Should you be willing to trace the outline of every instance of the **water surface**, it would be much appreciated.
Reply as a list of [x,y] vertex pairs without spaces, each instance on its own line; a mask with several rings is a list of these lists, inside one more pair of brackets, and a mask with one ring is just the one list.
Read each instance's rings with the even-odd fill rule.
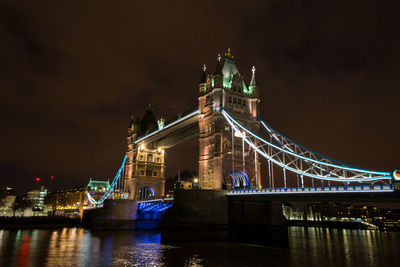
[[289,227],[289,249],[280,249],[237,243],[189,243],[170,245],[160,243],[160,232],[93,232],[79,228],[71,228],[44,230],[0,230],[0,266],[147,266],[400,266],[400,257],[397,251],[400,247],[400,233],[389,233],[367,230],[346,230],[315,228]]

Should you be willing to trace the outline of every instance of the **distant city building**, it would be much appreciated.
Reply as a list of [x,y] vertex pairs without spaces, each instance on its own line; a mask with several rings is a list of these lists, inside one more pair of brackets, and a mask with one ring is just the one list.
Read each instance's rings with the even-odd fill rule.
[[109,180],[105,181],[96,181],[91,179],[93,178],[90,178],[90,180],[87,186],[87,190],[90,191],[100,192],[104,192],[108,190],[110,186]]
[[191,190],[193,187],[193,183],[188,181],[181,181],[174,184],[174,189],[177,190]]
[[32,211],[42,211],[43,209],[44,199],[47,194],[47,189],[45,189],[42,185],[40,190],[36,190],[30,191],[27,193],[26,199],[30,204],[31,202]]
[[6,186],[0,186],[0,199],[5,198],[3,197],[14,195],[15,197],[15,192],[13,188]]
[[15,203],[16,197],[17,196],[9,195],[0,200],[0,216],[12,216],[14,215],[13,208]]
[[373,206],[365,206],[367,205],[356,206],[349,204],[345,204],[330,202],[327,203],[312,203],[308,204],[303,207],[295,207],[288,203],[284,203],[283,208],[283,213],[287,220],[292,221],[326,221],[349,222],[357,222],[376,226],[384,230],[391,229],[396,230],[400,230],[400,209],[386,209]]
[[71,215],[75,213],[79,208],[86,204],[87,200],[86,195],[87,186],[81,186],[83,187],[78,187],[70,189],[62,189],[49,193],[46,197],[44,202],[47,209],[49,215]]

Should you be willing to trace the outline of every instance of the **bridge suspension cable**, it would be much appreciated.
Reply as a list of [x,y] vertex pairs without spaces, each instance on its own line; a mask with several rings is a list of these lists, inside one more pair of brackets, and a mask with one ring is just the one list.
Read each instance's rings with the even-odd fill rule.
[[126,154],[121,165],[110,186],[106,192],[101,197],[97,202],[87,191],[88,202],[94,205],[102,204],[103,203],[105,199],[107,199],[114,190],[118,184],[118,182],[124,169],[125,163],[127,158]]
[[230,125],[235,131],[245,142],[262,156],[271,162],[283,168],[283,169],[300,175],[302,184],[304,187],[303,176],[322,180],[344,182],[372,182],[380,180],[392,180],[392,172],[385,172],[373,171],[357,168],[326,157],[312,151],[294,142],[280,134],[262,121],[259,120],[264,129],[266,130],[271,139],[270,142],[266,140],[249,130],[231,116],[223,109],[222,114]]

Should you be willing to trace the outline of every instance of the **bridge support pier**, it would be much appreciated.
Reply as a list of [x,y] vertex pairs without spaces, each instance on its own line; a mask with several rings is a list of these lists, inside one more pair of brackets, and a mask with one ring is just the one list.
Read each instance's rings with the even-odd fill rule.
[[93,230],[133,230],[135,226],[135,222],[137,213],[137,201],[125,199],[116,200],[108,199],[104,201],[104,207],[100,209],[89,210],[85,210],[83,216],[83,221],[86,226]]
[[229,239],[233,241],[265,245],[273,247],[288,248],[288,231],[285,219],[282,210],[282,205],[281,201],[259,201],[243,198],[231,198],[228,200],[229,220]]
[[168,242],[234,241],[279,247],[288,247],[288,236],[287,227],[282,212],[282,206],[280,201],[255,201],[242,198],[228,198],[227,191],[217,190],[186,190],[176,192],[174,204],[164,215],[162,219],[162,242]]

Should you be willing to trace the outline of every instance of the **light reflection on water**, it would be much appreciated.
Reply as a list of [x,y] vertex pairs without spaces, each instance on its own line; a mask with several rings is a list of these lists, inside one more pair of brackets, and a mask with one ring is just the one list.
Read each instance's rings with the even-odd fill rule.
[[93,232],[79,228],[67,228],[52,230],[0,230],[0,266],[127,266],[272,266],[319,266],[323,265],[332,266],[338,265],[349,266],[395,266],[398,262],[396,249],[400,246],[400,233],[386,233],[364,230],[347,230],[316,228],[290,227],[289,231],[290,249],[277,249],[237,243],[188,243],[176,245],[170,245],[160,244],[161,234],[157,232]]

